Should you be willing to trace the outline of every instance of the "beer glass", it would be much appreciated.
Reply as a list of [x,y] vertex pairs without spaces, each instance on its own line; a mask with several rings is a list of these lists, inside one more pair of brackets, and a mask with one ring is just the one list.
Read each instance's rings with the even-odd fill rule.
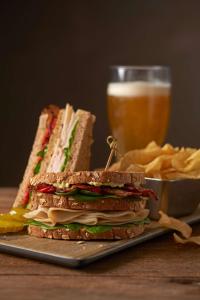
[[144,147],[153,140],[157,142],[160,146],[164,141],[168,127],[170,108],[170,96],[171,92],[170,71],[168,67],[162,66],[114,66],[110,68],[111,74],[110,81],[107,88],[107,92],[108,118],[112,134],[118,141],[118,145],[120,153],[123,154],[130,150]]

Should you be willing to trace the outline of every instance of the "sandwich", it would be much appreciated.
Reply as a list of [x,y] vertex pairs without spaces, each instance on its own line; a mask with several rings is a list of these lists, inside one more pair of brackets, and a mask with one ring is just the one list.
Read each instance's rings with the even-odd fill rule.
[[48,150],[48,146],[50,138],[55,127],[59,110],[58,106],[53,105],[49,105],[49,106],[42,110],[41,114],[39,118],[39,122],[36,134],[33,145],[32,150],[30,154],[27,166],[21,183],[13,206],[16,207],[20,206],[24,207],[28,203],[29,197],[29,189],[28,189],[30,178],[35,175],[39,173],[42,164],[47,150]]
[[25,172],[14,203],[14,207],[26,207],[29,201],[30,194],[29,193],[29,186],[30,178],[38,174],[43,174],[47,172],[61,172],[65,173],[71,171],[85,170],[89,169],[90,157],[91,153],[90,149],[93,141],[92,136],[93,124],[96,118],[90,112],[78,109],[76,112],[71,105],[67,104],[65,109],[60,109],[56,106],[52,105],[43,110],[39,119],[39,123],[35,139]]
[[146,207],[146,203],[149,197],[155,197],[153,191],[143,188],[144,178],[142,173],[115,172],[105,171],[81,171],[79,172],[57,173],[49,173],[38,175],[32,178],[30,182],[30,188],[31,198],[29,204],[30,211],[23,216],[27,219],[29,234],[38,237],[50,238],[68,240],[94,240],[103,239],[107,240],[132,238],[143,233],[146,224],[149,222],[148,217],[149,211]]

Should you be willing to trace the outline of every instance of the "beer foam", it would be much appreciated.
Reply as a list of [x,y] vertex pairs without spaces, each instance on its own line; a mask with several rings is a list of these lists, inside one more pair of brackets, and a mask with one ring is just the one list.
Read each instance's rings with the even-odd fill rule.
[[108,86],[107,90],[107,94],[113,96],[125,96],[129,97],[136,96],[155,95],[169,95],[171,86],[170,83],[158,82],[157,82],[156,82],[134,81],[136,82],[123,82],[109,83]]

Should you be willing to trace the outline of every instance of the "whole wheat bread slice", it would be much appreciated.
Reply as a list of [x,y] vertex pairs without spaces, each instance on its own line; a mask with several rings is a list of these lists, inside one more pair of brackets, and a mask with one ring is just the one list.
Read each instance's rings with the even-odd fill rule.
[[30,182],[31,185],[34,186],[41,183],[51,184],[65,182],[69,184],[77,184],[94,182],[103,183],[110,184],[108,183],[121,184],[135,184],[139,185],[144,183],[144,174],[142,173],[117,172],[105,171],[76,171],[78,172],[58,173],[52,173],[40,174],[33,177]]
[[95,120],[95,116],[90,113],[90,112],[78,109],[76,113],[79,119],[78,124],[76,130],[74,141],[73,140],[71,151],[72,155],[65,169],[65,172],[74,171],[80,171],[89,170],[90,166],[91,148],[91,146],[93,142],[92,131],[93,133],[93,127]]
[[[64,173],[71,171],[88,170],[90,165],[91,145],[93,142],[92,134],[93,126],[95,120],[95,116],[90,113],[90,112],[82,110],[77,110],[76,114],[78,118],[78,123],[76,129],[74,141],[73,140],[71,151],[71,157],[65,168]],[[63,121],[65,110],[61,109],[59,113],[57,123],[55,127],[52,135],[49,142],[47,154],[46,153],[41,171],[41,173],[48,168],[50,161],[52,157],[57,144],[60,138],[63,125]]]
[[35,210],[39,207],[49,208],[52,207],[67,209],[83,210],[96,211],[125,211],[129,210],[137,212],[144,209],[146,205],[146,200],[141,198],[137,198],[139,199],[129,197],[127,198],[115,198],[99,199],[91,201],[79,201],[73,198],[73,196],[60,196],[52,194],[43,193],[35,192],[37,191],[32,191],[31,199],[29,203],[30,210]]
[[48,146],[47,152],[43,160],[43,162],[41,166],[40,173],[41,174],[45,173],[49,164],[49,163],[54,151],[54,149],[56,145],[57,140],[61,133],[62,127],[62,123],[64,111],[64,109],[60,109],[57,120],[56,125],[53,131],[49,141]]
[[31,235],[42,238],[58,239],[69,240],[112,240],[127,239],[135,237],[143,233],[145,225],[141,224],[140,225],[124,226],[113,226],[111,230],[101,233],[92,233],[87,231],[84,227],[76,231],[68,229],[69,228],[51,229],[44,229],[38,226],[33,225],[29,225],[28,228],[28,233]]
[[54,111],[55,115],[58,110],[58,107],[54,106],[49,106],[49,108],[47,107],[41,114],[39,118],[39,122],[36,134],[32,148],[31,153],[29,157],[27,167],[26,167],[22,182],[21,183],[16,197],[13,206],[16,207],[23,205],[22,201],[23,201],[26,192],[29,184],[30,179],[34,174],[34,169],[38,162],[38,158],[37,153],[42,150],[43,149],[41,149],[44,136],[45,133],[48,125],[49,125],[48,120],[49,116],[52,112],[53,109]]

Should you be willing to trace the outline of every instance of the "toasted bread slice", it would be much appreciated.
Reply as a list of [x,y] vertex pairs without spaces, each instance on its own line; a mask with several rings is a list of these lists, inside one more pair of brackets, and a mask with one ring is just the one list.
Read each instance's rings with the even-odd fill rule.
[[69,240],[110,240],[129,239],[137,236],[143,233],[145,225],[144,227],[143,223],[138,225],[120,226],[113,226],[110,230],[100,233],[92,233],[88,231],[84,227],[78,230],[74,231],[67,228],[51,229],[45,229],[41,227],[33,225],[29,225],[28,228],[28,233],[31,235],[42,238],[58,239]]
[[[38,152],[42,150],[45,133],[49,126],[51,121],[51,118],[56,117],[59,109],[57,106],[51,105],[43,110],[39,118],[39,122],[35,138],[32,149],[24,175],[21,183],[15,200],[13,206],[15,207],[22,206],[26,203],[24,203],[26,196],[27,191],[29,184],[30,178],[34,176],[34,169],[38,162]],[[42,161],[41,165],[41,167],[43,163]],[[44,168],[43,171],[45,170]]]
[[[44,169],[48,172],[63,172],[65,173],[70,171],[87,170],[89,169],[91,152],[91,145],[93,141],[92,136],[93,125],[95,120],[95,116],[93,116],[90,112],[82,110],[78,110],[75,112],[71,106],[67,103],[66,109],[60,111],[58,118],[57,124],[50,139],[48,151],[43,164]],[[65,149],[69,149],[68,159],[64,164],[65,158]]]
[[63,123],[63,119],[64,109],[60,109],[57,120],[56,125],[54,129],[50,138],[48,146],[48,150],[42,164],[40,174],[42,174],[46,172],[47,170],[51,159],[56,145],[59,137],[61,133]]
[[70,160],[66,167],[65,172],[74,171],[85,170],[89,170],[90,166],[91,148],[91,146],[93,142],[92,131],[93,133],[93,125],[95,121],[95,116],[93,115],[89,112],[82,110],[78,110],[77,113],[79,120],[77,127],[76,132],[75,138],[73,142],[71,151],[72,155]]
[[103,183],[107,184],[112,183],[117,185],[126,184],[134,184],[139,185],[144,183],[144,174],[142,173],[119,172],[103,171],[76,171],[78,172],[58,173],[52,173],[40,174],[38,175],[33,177],[30,182],[31,186],[35,186],[41,183],[52,184],[64,182],[66,182],[69,184],[93,183]]
[[129,210],[137,212],[144,209],[146,205],[146,199],[140,198],[137,199],[129,197],[127,198],[114,198],[116,199],[110,198],[104,199],[98,198],[97,200],[89,201],[79,201],[73,198],[74,197],[58,196],[59,195],[41,193],[34,191],[32,191],[31,199],[29,203],[29,207],[31,210],[35,210],[39,207],[49,208],[52,207],[67,209],[79,210],[100,211],[125,211]]
[[[83,110],[79,110],[74,113],[73,107],[67,104],[65,109],[60,109],[56,106],[51,105],[43,111],[40,117],[37,131],[32,150],[24,176],[14,203],[14,207],[26,205],[28,200],[28,189],[30,178],[34,176],[36,167],[38,163],[38,154],[44,147],[44,141],[45,133],[49,128],[51,117],[56,117],[56,124],[54,128],[51,128],[51,133],[49,137],[46,149],[39,167],[39,174],[45,174],[53,164],[55,167],[56,157],[56,147],[60,146],[60,140],[62,140],[62,148],[69,140],[73,129],[72,125],[76,125],[77,120],[77,125],[75,129],[74,139],[71,145],[69,158],[64,170],[61,170],[65,157],[64,148],[59,149],[60,151],[60,158],[62,158],[58,165],[58,169],[54,172],[63,171],[65,173],[69,171],[82,170],[89,169],[91,151],[90,150],[92,142],[92,131],[95,118],[91,113]],[[69,117],[73,115],[76,119],[74,120]],[[70,121],[73,121],[71,125]]]

